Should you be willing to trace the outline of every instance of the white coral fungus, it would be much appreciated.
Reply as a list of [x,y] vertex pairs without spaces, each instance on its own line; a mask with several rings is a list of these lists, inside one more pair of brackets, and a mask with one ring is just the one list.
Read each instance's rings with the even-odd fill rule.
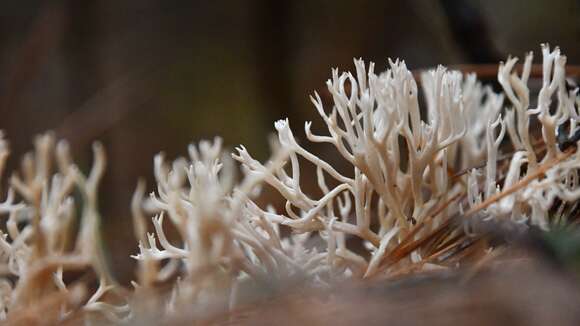
[[[220,139],[190,147],[189,159],[177,159],[170,168],[159,155],[155,160],[156,193],[146,200],[141,199],[142,187],[134,199],[135,220],[141,241],[137,259],[141,261],[140,287],[151,287],[157,282],[179,279],[167,307],[174,309],[181,299],[205,302],[221,290],[230,296],[230,304],[236,301],[237,289],[246,279],[260,280],[301,275],[315,284],[325,284],[346,277],[368,277],[389,268],[385,258],[409,241],[420,239],[453,217],[478,215],[498,219],[508,219],[545,228],[549,227],[548,212],[557,197],[566,203],[580,197],[577,171],[580,161],[574,145],[564,151],[561,140],[576,133],[579,101],[576,90],[567,91],[565,77],[565,58],[557,48],[551,51],[547,45],[542,47],[543,63],[542,88],[533,100],[527,85],[532,65],[532,53],[526,56],[521,74],[515,71],[516,57],[499,64],[498,79],[505,92],[499,94],[478,82],[474,74],[466,75],[440,67],[422,74],[421,85],[424,101],[420,100],[417,82],[403,61],[389,61],[387,71],[376,74],[374,64],[355,59],[356,73],[340,73],[335,68],[326,84],[333,103],[328,108],[316,92],[311,100],[327,128],[327,135],[313,134],[310,121],[305,124],[305,136],[310,142],[331,144],[350,168],[346,172],[303,147],[296,139],[287,119],[275,122],[279,144],[272,159],[265,164],[255,160],[242,145],[232,157],[242,165],[245,177],[234,186],[234,167],[227,156],[223,157]],[[437,255],[426,257],[420,249],[411,249],[396,260],[397,264],[444,267]],[[260,207],[255,198],[261,185],[280,194],[286,202],[281,211]],[[303,181],[307,166],[315,167],[318,191],[305,191]],[[153,222],[155,233],[145,236],[141,209],[156,212]],[[164,222],[166,217],[177,231],[180,242],[171,243],[165,235]],[[324,240],[324,246],[308,245],[307,238]],[[532,122],[540,125],[541,134],[530,132]],[[291,229],[290,236],[281,235],[280,227]],[[350,238],[360,239],[363,246],[346,241]],[[485,169],[475,169],[483,162]]]
[[[0,319],[19,323],[19,318],[33,322],[25,316],[30,313],[36,318],[41,318],[43,323],[56,323],[63,320],[72,312],[83,311],[89,319],[91,315],[103,316],[112,321],[121,321],[130,318],[129,305],[119,305],[104,301],[105,296],[116,292],[117,287],[105,264],[99,234],[99,216],[97,206],[98,185],[105,170],[105,153],[103,147],[98,143],[93,146],[94,164],[89,176],[85,177],[71,160],[67,143],[63,141],[56,144],[53,135],[47,134],[36,138],[35,151],[27,154],[22,161],[21,175],[14,173],[11,177],[6,200],[0,204],[0,213],[6,217],[6,234],[0,230]],[[96,275],[99,286],[89,298],[86,294],[85,283],[65,278],[63,274],[73,272],[82,273],[90,269]],[[0,173],[8,155],[8,144],[0,136]],[[73,233],[77,211],[80,207],[80,220],[77,234]]]

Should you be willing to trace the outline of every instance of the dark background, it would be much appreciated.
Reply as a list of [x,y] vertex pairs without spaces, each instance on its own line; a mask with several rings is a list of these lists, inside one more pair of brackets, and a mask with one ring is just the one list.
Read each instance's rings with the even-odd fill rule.
[[91,0],[44,1],[38,0],[4,0],[0,6],[0,128],[6,133],[13,149],[9,167],[15,167],[21,154],[29,150],[34,135],[50,130],[71,142],[77,162],[85,171],[91,164],[91,141],[101,140],[107,148],[109,166],[101,191],[101,209],[104,221],[103,231],[118,275],[125,281],[133,276],[127,256],[136,251],[130,220],[129,203],[138,177],[146,177],[152,190],[152,156],[163,149],[170,158],[186,153],[186,144],[199,139],[221,135],[229,148],[242,143],[260,160],[268,157],[267,138],[274,120],[289,117],[297,136],[303,136],[302,125],[305,120],[315,120],[314,127],[321,126],[307,96],[315,90],[323,90],[331,68],[351,69],[353,56],[375,61],[380,71],[385,68],[388,57],[405,59],[411,70],[440,64],[496,63],[511,54],[521,57],[533,49],[539,62],[539,44],[545,42],[560,46],[571,64],[580,64],[580,0],[483,1],[431,1],[285,1],[257,0],[253,1]]

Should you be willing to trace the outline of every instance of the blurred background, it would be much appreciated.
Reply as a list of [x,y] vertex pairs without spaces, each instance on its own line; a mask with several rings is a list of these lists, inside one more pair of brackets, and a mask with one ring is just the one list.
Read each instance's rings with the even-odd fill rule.
[[538,63],[540,42],[560,46],[571,64],[580,64],[580,0],[525,1],[525,6],[499,0],[325,1],[273,1],[269,0],[223,1],[144,0],[134,1],[95,0],[4,0],[0,8],[0,124],[11,144],[12,152],[8,167],[16,167],[20,156],[30,149],[34,135],[50,130],[71,143],[76,160],[84,170],[90,168],[92,140],[101,140],[107,149],[109,165],[101,190],[101,208],[105,238],[116,273],[125,282],[134,276],[127,255],[137,252],[130,221],[129,203],[138,178],[145,177],[152,192],[152,163],[154,154],[164,150],[170,158],[186,154],[186,144],[220,134],[228,147],[243,143],[259,160],[267,159],[269,150],[267,140],[275,120],[288,117],[298,138],[303,138],[303,121],[314,120],[314,130],[322,128],[308,97],[315,90],[323,91],[332,66],[351,70],[353,56],[376,62],[378,70],[384,70],[388,58],[404,58],[411,70],[440,65],[496,63],[510,54],[521,57],[529,50],[535,50]]

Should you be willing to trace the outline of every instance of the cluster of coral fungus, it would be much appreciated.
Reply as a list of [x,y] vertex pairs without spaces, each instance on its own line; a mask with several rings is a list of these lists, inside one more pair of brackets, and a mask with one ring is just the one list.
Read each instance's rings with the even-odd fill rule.
[[[567,143],[578,131],[580,97],[566,85],[565,56],[543,45],[542,83],[538,96],[530,96],[528,85],[533,57],[528,53],[519,73],[515,67],[517,59],[511,58],[499,65],[498,80],[504,91],[498,94],[469,75],[439,67],[421,74],[420,87],[403,61],[389,61],[387,71],[376,74],[374,64],[355,59],[355,74],[333,71],[327,85],[333,103],[328,107],[317,93],[311,99],[328,130],[323,136],[312,133],[310,121],[304,124],[305,138],[311,142],[329,144],[351,169],[343,172],[298,143],[287,119],[274,123],[278,136],[271,159],[264,163],[255,160],[242,145],[231,155],[223,150],[220,138],[190,146],[188,156],[168,163],[161,154],[154,159],[156,188],[147,198],[144,185],[140,183],[131,202],[138,245],[136,280],[129,290],[116,283],[106,266],[99,235],[98,185],[106,166],[103,146],[94,145],[94,164],[87,176],[71,160],[66,142],[57,142],[50,136],[37,137],[34,151],[22,159],[22,169],[10,176],[5,200],[0,206],[3,229],[0,234],[0,318],[15,321],[27,310],[41,310],[46,321],[62,321],[72,318],[121,322],[146,318],[169,318],[181,310],[198,317],[220,309],[233,309],[243,302],[247,285],[297,279],[313,287],[328,287],[343,280],[382,277],[410,271],[456,268],[469,255],[485,256],[494,250],[484,246],[469,250],[484,239],[471,232],[469,221],[508,220],[524,227],[550,228],[549,212],[558,204],[575,202],[580,196],[578,176],[580,157],[574,143]],[[260,192],[275,192],[285,199],[283,210],[257,204]],[[96,289],[84,285],[82,276],[72,281],[62,276],[69,271],[88,271],[99,280]],[[300,171],[315,168],[318,191],[306,192]],[[5,140],[0,141],[0,170],[9,152]],[[164,232],[170,222],[178,237],[168,238]],[[529,131],[531,122],[541,127],[541,134]],[[235,177],[240,167],[244,176]]]

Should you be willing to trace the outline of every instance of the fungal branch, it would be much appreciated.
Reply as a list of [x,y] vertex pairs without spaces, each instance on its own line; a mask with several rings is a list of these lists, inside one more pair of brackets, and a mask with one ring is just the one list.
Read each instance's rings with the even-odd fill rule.
[[[118,306],[104,302],[105,295],[116,293],[116,284],[110,275],[103,258],[99,236],[99,219],[96,200],[99,182],[105,170],[105,155],[101,144],[94,145],[94,164],[89,177],[85,178],[71,160],[67,144],[63,141],[56,144],[53,135],[47,134],[36,138],[34,152],[25,155],[22,161],[21,173],[12,175],[6,201],[1,206],[0,213],[7,216],[6,226],[7,234],[1,233],[0,242],[2,255],[0,260],[1,276],[2,318],[10,320],[17,318],[18,312],[30,306],[41,304],[52,296],[60,296],[55,315],[47,315],[46,319],[56,323],[65,318],[72,310],[81,309],[88,314],[107,315],[111,320],[119,321],[129,316],[128,306]],[[64,278],[63,273],[73,271],[81,272],[92,269],[99,279],[99,289],[86,304],[82,303],[85,298],[79,291],[79,285]],[[71,233],[77,205],[82,208],[81,220],[76,238]],[[4,163],[8,152],[6,143],[3,139],[0,143],[0,166]],[[80,203],[76,203],[72,193],[78,190],[84,198]],[[22,202],[15,203],[17,196]],[[56,172],[52,171],[56,162]]]
[[[577,198],[577,155],[570,155],[564,160],[558,143],[559,131],[573,136],[577,130],[577,90],[567,92],[565,86],[565,58],[558,49],[550,51],[547,45],[542,47],[544,75],[537,108],[530,109],[530,91],[527,87],[533,56],[527,54],[521,76],[512,71],[517,59],[510,58],[499,66],[498,79],[504,90],[504,94],[497,94],[477,81],[474,75],[464,76],[460,73],[440,67],[422,74],[422,88],[426,105],[424,111],[420,109],[417,84],[403,61],[389,61],[389,70],[375,75],[373,62],[367,67],[362,60],[355,60],[356,73],[341,73],[334,69],[326,85],[334,103],[329,111],[317,93],[310,98],[328,130],[328,135],[314,135],[309,121],[305,125],[306,138],[312,142],[331,144],[352,169],[349,175],[341,174],[330,164],[298,144],[287,120],[280,120],[275,125],[281,145],[289,151],[289,168],[265,174],[264,169],[242,148],[235,158],[247,169],[263,176],[264,181],[286,199],[285,214],[268,217],[274,222],[289,226],[296,232],[318,232],[327,242],[328,259],[331,267],[358,266],[353,272],[366,269],[365,276],[376,267],[376,261],[408,235],[414,224],[423,222],[433,210],[447,200],[467,192],[468,206],[472,208],[485,203],[486,208],[478,213],[548,227],[547,213],[556,198],[571,200]],[[304,192],[300,178],[301,164],[308,162],[317,168],[317,183],[323,195],[319,197]],[[344,243],[344,236],[356,236],[367,242],[371,249],[370,260],[354,254]],[[536,116],[541,126],[546,154],[538,153],[532,141],[536,136],[530,132],[530,120]],[[507,134],[515,151],[507,169],[498,168],[498,158]],[[450,202],[438,216],[433,217],[433,227],[450,217],[462,213],[460,202]],[[449,172],[462,170],[478,164],[482,159],[487,161],[485,171],[472,170],[466,177],[449,178]],[[503,115],[504,96],[512,104]],[[414,237],[421,237],[431,231],[424,227]],[[504,190],[517,189],[509,194],[500,195]],[[420,251],[414,251],[413,256],[420,260]],[[525,187],[518,188],[523,180],[527,180]]]
[[[140,292],[155,291],[157,285],[169,282],[174,284],[171,297],[165,299],[166,314],[192,302],[198,303],[193,314],[202,315],[208,312],[207,308],[223,305],[234,306],[238,298],[237,289],[250,280],[264,282],[316,275],[324,266],[321,254],[304,246],[307,236],[301,235],[282,237],[278,224],[282,217],[270,209],[263,210],[252,202],[264,180],[271,180],[282,192],[287,189],[291,179],[276,183],[275,173],[279,172],[289,154],[280,149],[267,164],[263,165],[248,158],[241,147],[239,160],[243,156],[252,167],[238,184],[234,182],[236,169],[231,158],[223,152],[221,138],[216,138],[213,142],[205,141],[189,146],[189,158],[178,158],[169,166],[161,153],[155,159],[155,175],[158,189],[147,198],[143,198],[143,188],[139,186],[133,201],[136,229],[141,231],[137,235],[141,240],[139,244],[139,253],[132,257],[139,261],[139,280],[134,284]],[[153,220],[154,232],[145,235],[146,227],[143,221],[145,214],[154,214]],[[170,241],[166,233],[165,219],[169,221],[178,234],[177,240]],[[312,204],[311,199],[297,195],[294,200],[304,207]],[[219,301],[228,296],[228,302]]]
[[[298,145],[287,120],[277,121],[276,127],[281,145],[289,151],[291,176],[282,169],[264,177],[264,181],[278,191],[286,200],[286,213],[275,221],[291,227],[297,232],[317,231],[326,237],[332,266],[339,269],[345,266],[359,266],[361,276],[368,267],[366,259],[355,254],[344,245],[344,235],[353,235],[370,242],[375,256],[379,256],[397,241],[395,235],[402,238],[414,223],[420,222],[445,196],[452,196],[462,190],[460,185],[451,183],[448,177],[448,169],[460,169],[462,165],[482,157],[483,147],[465,149],[472,155],[458,159],[458,153],[472,144],[480,144],[485,135],[485,126],[476,116],[482,106],[489,110],[484,116],[495,119],[501,107],[502,97],[476,83],[474,76],[469,76],[464,82],[461,73],[447,71],[442,66],[423,75],[423,87],[427,104],[427,115],[422,118],[418,98],[418,88],[412,74],[403,61],[389,61],[389,70],[375,75],[373,62],[367,68],[362,60],[355,60],[356,74],[332,72],[332,79],[326,83],[333,100],[332,109],[329,114],[317,92],[311,100],[328,128],[328,136],[314,135],[311,131],[311,122],[306,122],[305,129],[307,139],[313,142],[332,144],[340,155],[353,167],[351,176],[342,175],[326,161]],[[317,199],[303,192],[300,183],[300,161],[306,161],[316,166],[318,184],[324,196]],[[265,169],[242,149],[236,157],[248,170],[259,173]],[[334,189],[327,186],[327,178],[333,178]],[[461,97],[465,88],[466,100]]]
[[[533,54],[529,53],[526,58],[522,73],[519,77],[512,70],[518,58],[511,58],[504,64],[500,64],[498,79],[513,107],[507,114],[506,119],[496,122],[502,124],[502,132],[492,141],[493,136],[488,137],[488,147],[492,142],[498,146],[502,142],[504,134],[503,129],[505,124],[512,144],[515,151],[504,178],[503,184],[495,186],[497,164],[496,149],[488,148],[488,155],[486,173],[486,190],[483,198],[487,207],[483,212],[498,217],[506,216],[521,222],[528,221],[543,228],[549,228],[548,212],[557,198],[567,201],[577,200],[580,193],[577,188],[577,170],[580,166],[578,155],[569,150],[563,153],[558,142],[558,137],[575,134],[577,130],[578,106],[577,89],[570,91],[566,90],[565,69],[566,59],[557,48],[551,51],[547,45],[542,45],[543,73],[542,86],[538,95],[536,108],[530,109],[530,92],[527,86]],[[535,116],[541,125],[541,137],[546,153],[541,157],[532,143],[529,127],[531,118]],[[494,128],[492,124],[487,133],[491,133]],[[508,195],[506,190],[518,188],[517,192],[510,190]]]

